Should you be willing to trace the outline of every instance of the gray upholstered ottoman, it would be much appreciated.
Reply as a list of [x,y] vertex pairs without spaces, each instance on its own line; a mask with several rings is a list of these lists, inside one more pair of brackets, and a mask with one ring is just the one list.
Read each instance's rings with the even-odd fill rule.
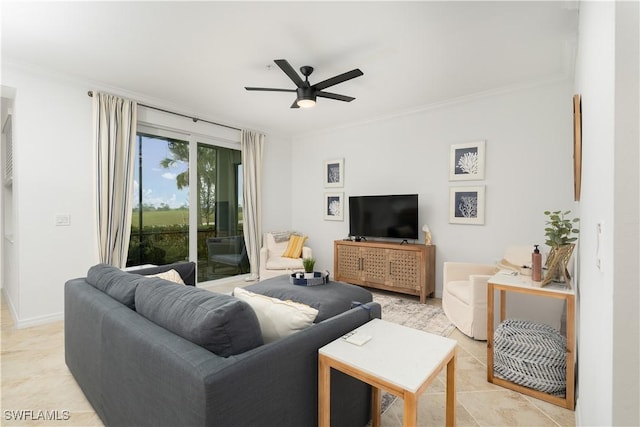
[[330,282],[324,285],[310,286],[291,285],[289,275],[281,275],[244,287],[248,291],[284,300],[290,300],[311,306],[319,311],[314,323],[317,323],[349,310],[353,302],[364,303],[372,302],[373,298],[371,292],[360,287],[342,282]]

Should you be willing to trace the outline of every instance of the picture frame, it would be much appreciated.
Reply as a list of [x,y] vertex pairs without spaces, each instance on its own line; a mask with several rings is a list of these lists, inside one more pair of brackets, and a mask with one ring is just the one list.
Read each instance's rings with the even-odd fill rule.
[[468,186],[450,187],[450,213],[449,222],[455,224],[463,224],[484,225],[485,219],[485,185],[480,186]]
[[338,188],[344,186],[344,158],[329,160],[325,161],[324,166],[324,187],[327,188],[335,187]]
[[573,156],[574,158],[574,201],[580,201],[581,185],[582,159],[581,122],[581,95],[577,94],[573,98],[574,126]]
[[475,180],[480,180],[484,179],[485,173],[485,140],[474,141],[474,142],[455,144],[451,145],[450,154],[449,181]]
[[340,221],[344,220],[344,192],[338,192],[336,193],[324,193],[324,220]]

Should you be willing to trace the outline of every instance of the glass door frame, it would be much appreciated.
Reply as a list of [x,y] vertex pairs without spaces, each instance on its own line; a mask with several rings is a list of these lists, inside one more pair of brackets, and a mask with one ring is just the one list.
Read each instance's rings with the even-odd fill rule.
[[[189,143],[189,230],[188,257],[190,261],[196,263],[196,276],[197,278],[198,258],[198,207],[199,202],[198,195],[198,179],[197,162],[193,162],[197,157],[198,144],[204,144],[213,146],[241,151],[241,145],[239,141],[228,140],[190,132],[186,132],[155,125],[147,125],[142,123],[138,123],[136,132],[159,137],[170,138],[185,141]],[[217,280],[212,280],[201,282],[196,281],[197,285],[210,283]],[[228,280],[229,278],[217,279],[221,281]]]

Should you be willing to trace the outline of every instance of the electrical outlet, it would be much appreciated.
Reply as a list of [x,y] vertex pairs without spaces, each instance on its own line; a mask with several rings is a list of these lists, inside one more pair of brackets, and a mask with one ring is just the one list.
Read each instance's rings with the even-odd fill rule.
[[58,226],[70,226],[70,215],[66,214],[60,214],[55,216],[55,225]]

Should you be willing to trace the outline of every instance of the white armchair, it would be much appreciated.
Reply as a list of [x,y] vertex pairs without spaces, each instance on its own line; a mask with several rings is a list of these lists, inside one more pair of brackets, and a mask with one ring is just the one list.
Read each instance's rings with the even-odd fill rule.
[[498,271],[497,267],[493,265],[453,262],[445,262],[443,272],[443,287],[442,306],[445,314],[454,325],[464,334],[477,340],[487,340],[487,280]]
[[[443,272],[443,290],[442,303],[443,311],[452,323],[464,334],[477,340],[487,340],[487,280],[500,269],[495,265],[453,262],[445,262]],[[531,265],[531,258],[532,246],[512,246],[507,249],[504,258],[506,266],[510,264],[517,266]]]
[[263,235],[263,245],[260,251],[259,270],[259,279],[263,280],[277,276],[304,270],[302,258],[312,258],[312,249],[306,246],[302,246],[302,255],[298,258],[282,257],[289,243],[290,233],[280,233],[270,232]]

